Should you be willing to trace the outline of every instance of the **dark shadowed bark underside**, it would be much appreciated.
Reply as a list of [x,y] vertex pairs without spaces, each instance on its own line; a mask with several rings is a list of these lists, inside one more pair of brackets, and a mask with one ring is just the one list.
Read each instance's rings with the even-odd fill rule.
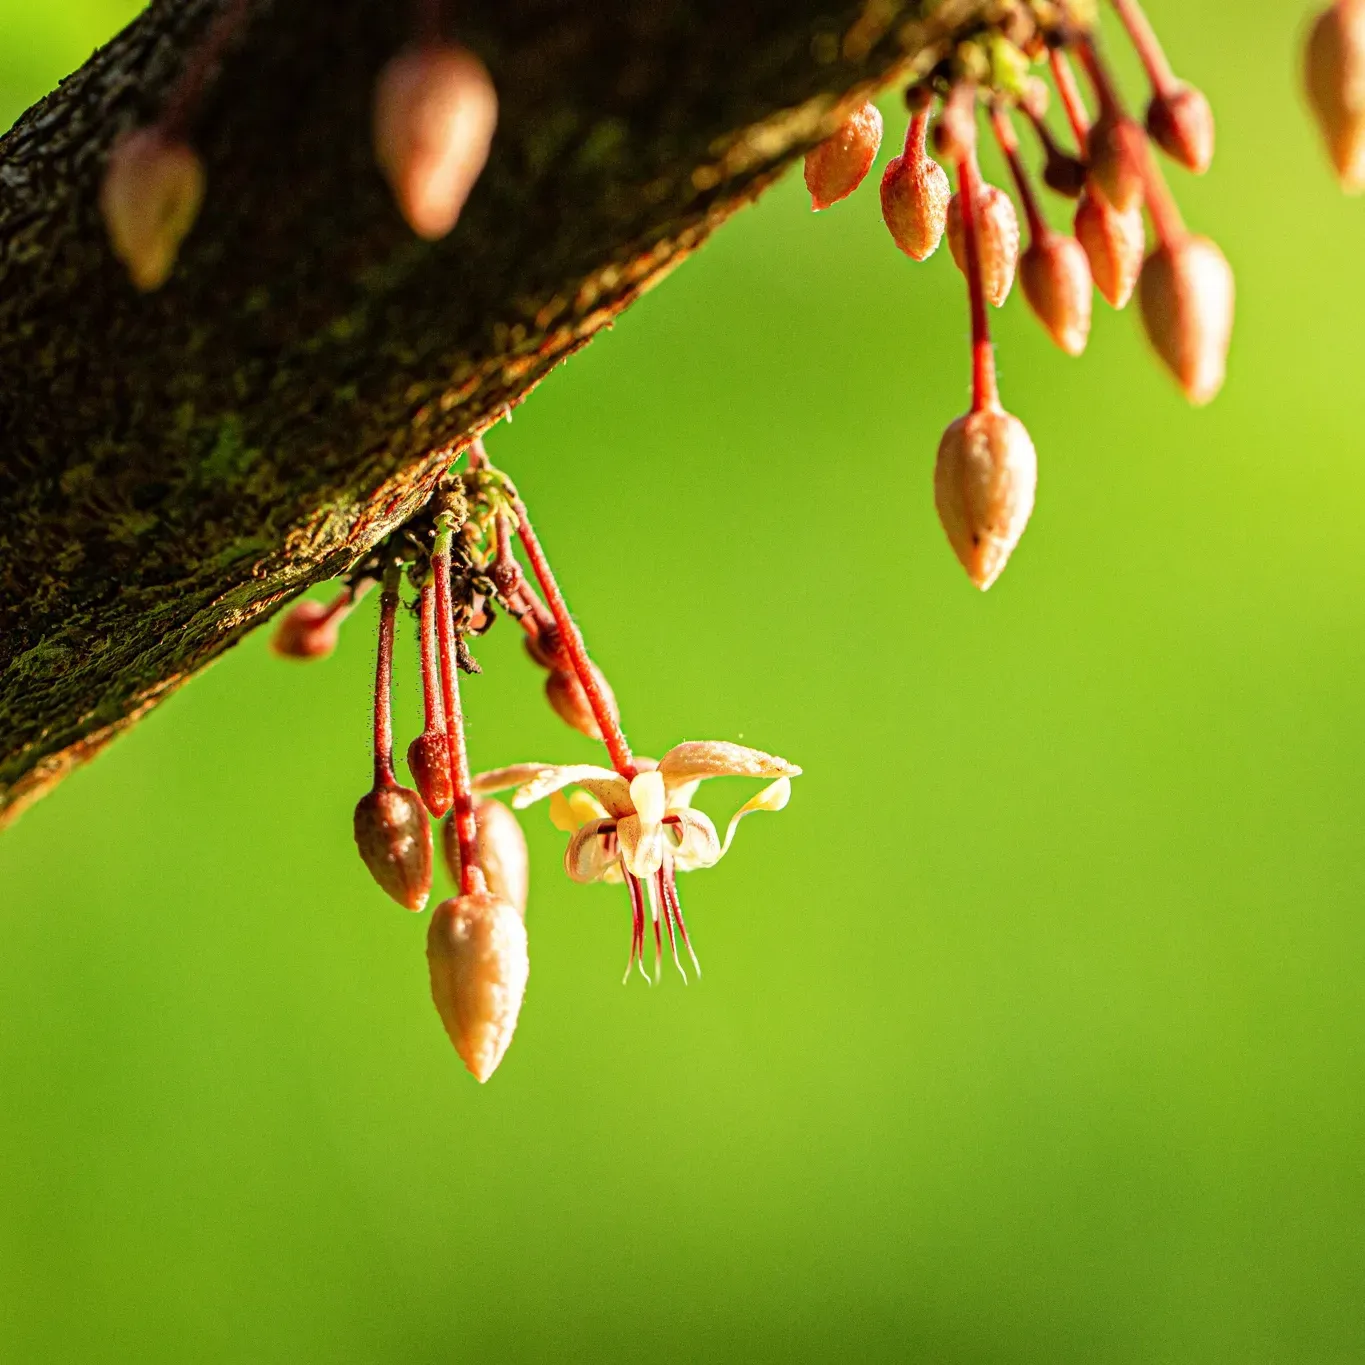
[[981,8],[982,0],[949,0],[923,21],[921,0],[461,0],[457,36],[485,58],[498,87],[502,112],[490,162],[455,232],[436,245],[416,241],[400,220],[370,157],[369,100],[379,65],[406,41],[409,4],[375,0],[258,0],[192,126],[209,171],[208,199],[171,280],[157,295],[137,296],[108,251],[95,204],[108,144],[121,129],[154,117],[188,50],[226,0],[160,0],[0,139],[0,824],[305,586],[336,574],[418,507],[454,453],[704,240],[713,228],[838,123],[848,99],[932,56],[945,33]]

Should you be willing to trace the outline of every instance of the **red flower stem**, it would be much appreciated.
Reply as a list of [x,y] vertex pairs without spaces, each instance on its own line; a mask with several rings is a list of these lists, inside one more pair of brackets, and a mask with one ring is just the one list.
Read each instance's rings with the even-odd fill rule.
[[435,607],[442,692],[453,794],[452,819],[456,830],[460,859],[460,895],[469,895],[482,888],[482,871],[477,862],[477,833],[463,717],[458,682],[458,652],[451,603],[451,531],[448,513],[438,518],[438,531],[432,557],[435,585]]
[[1066,114],[1079,148],[1084,156],[1090,125],[1090,120],[1073,69],[1065,52],[1060,49],[1052,49],[1049,54],[1049,61],[1054,80]]
[[1080,45],[1080,56],[1103,108],[1117,120],[1127,145],[1126,152],[1143,177],[1145,202],[1158,241],[1164,246],[1171,246],[1184,240],[1189,235],[1174,198],[1151,154],[1147,136],[1141,126],[1127,114],[1112,79],[1091,42],[1087,40]]
[[978,412],[999,406],[998,388],[983,285],[977,217],[982,182],[974,148],[958,161],[958,180],[971,315],[972,347],[972,412]]
[[383,593],[381,597],[373,720],[374,788],[394,787],[398,785],[393,766],[393,735],[391,700],[394,639],[399,598],[399,565],[395,561],[386,566]]
[[1140,59],[1155,93],[1159,95],[1168,95],[1178,83],[1156,35],[1137,0],[1112,0],[1115,9]]
[[245,23],[250,0],[233,0],[208,26],[201,40],[193,50],[167,98],[159,123],[167,137],[182,137],[201,100],[204,91],[226,47]]
[[1018,140],[1007,112],[997,105],[992,105],[990,116],[994,135],[1007,162],[1019,193],[1029,227],[1031,239],[1036,242],[1044,241],[1051,235],[1051,231],[1040,211],[1037,199],[1020,157]]
[[419,626],[425,731],[437,734],[446,727],[440,672],[436,617],[437,608],[435,580],[421,587]]
[[927,154],[927,134],[932,104],[925,102],[924,107],[912,111],[905,138],[903,150],[903,158],[907,164],[917,166],[923,164]]
[[602,691],[588,657],[581,633],[573,619],[530,521],[525,505],[518,495],[513,494],[512,504],[517,516],[517,531],[524,551],[558,628],[560,645],[583,689],[603,737],[613,765],[619,775],[629,781],[637,774],[628,742]]

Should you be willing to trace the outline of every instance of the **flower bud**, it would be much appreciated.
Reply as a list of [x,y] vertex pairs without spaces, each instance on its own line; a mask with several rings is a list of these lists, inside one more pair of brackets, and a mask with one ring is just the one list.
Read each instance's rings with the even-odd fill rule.
[[[487,797],[475,805],[476,845],[477,862],[484,874],[488,890],[497,898],[511,904],[524,918],[528,894],[529,864],[525,835],[515,814],[501,802]],[[458,886],[461,881],[461,862],[457,829],[453,814],[442,824],[442,844],[446,865],[453,882]]]
[[1307,46],[1305,72],[1307,95],[1319,123],[1342,188],[1351,194],[1365,190],[1365,0],[1337,0],[1313,25]]
[[432,840],[425,810],[416,792],[401,787],[380,785],[371,790],[357,805],[354,815],[354,836],[361,857],[378,885],[394,900],[405,908],[418,913],[424,908],[429,895],[432,876]]
[[1094,284],[1102,296],[1116,309],[1122,309],[1130,298],[1142,267],[1145,238],[1145,230],[1140,205],[1124,213],[1117,212],[1102,196],[1087,189],[1081,198],[1074,220],[1075,234],[1086,254]]
[[[979,201],[976,223],[984,294],[988,302],[997,307],[1003,305],[1011,289],[1019,254],[1020,230],[1016,212],[1009,195],[995,185],[983,184]],[[959,193],[952,196],[948,209],[947,227],[950,249],[959,269],[967,275],[966,248]]]
[[407,754],[408,766],[424,805],[433,817],[439,819],[452,807],[454,795],[449,752],[449,738],[445,730],[426,730],[411,742]]
[[390,183],[402,214],[416,234],[431,241],[451,231],[487,159],[497,119],[498,103],[492,80],[484,64],[468,48],[447,44],[431,44],[405,50],[390,60],[379,75],[374,104],[374,143],[377,162]]
[[977,96],[975,87],[967,82],[960,82],[950,91],[933,132],[933,144],[935,151],[947,161],[957,163],[969,156],[976,147],[976,112]]
[[306,660],[328,657],[336,649],[342,615],[323,603],[311,600],[304,600],[295,604],[281,619],[272,638],[270,648],[278,657]]
[[[585,690],[575,674],[554,668],[545,679],[545,694],[553,709],[566,724],[588,737],[600,741],[602,734]],[[610,713],[619,719],[619,713],[614,695],[605,678],[595,665],[590,665],[594,676],[607,702]]]
[[806,186],[811,196],[813,211],[820,211],[842,200],[852,193],[864,179],[876,156],[883,134],[883,118],[874,104],[866,102],[846,120],[836,132],[806,155],[804,172]]
[[995,406],[957,418],[946,430],[939,447],[934,476],[935,503],[941,523],[953,549],[974,585],[984,592],[998,577],[1023,533],[1033,507],[1036,484],[1036,453],[1022,422]]
[[158,289],[166,280],[173,269],[180,244],[191,229],[203,200],[205,184],[204,168],[195,151],[183,141],[167,138],[157,127],[145,127],[121,135],[111,149],[100,190],[99,206],[115,256],[124,264],[135,287],[144,293]]
[[1122,213],[1141,207],[1144,195],[1143,171],[1139,158],[1141,131],[1133,121],[1125,116],[1102,112],[1099,118],[1091,127],[1087,142],[1087,159],[1092,183],[1115,209]]
[[1046,157],[1042,173],[1043,182],[1056,193],[1070,199],[1077,199],[1083,193],[1088,173],[1087,166],[1082,160],[1066,153],[1054,145],[1049,144],[1046,150]]
[[883,175],[880,188],[882,217],[897,246],[914,260],[923,262],[938,248],[945,230],[951,192],[946,171],[928,155],[917,159],[908,155],[899,155],[890,160]]
[[427,951],[432,997],[446,1031],[467,1068],[480,1083],[486,1082],[500,1064],[514,1034],[529,974],[528,942],[524,925],[515,908],[487,891],[448,899],[435,909],[428,930]]
[[1213,156],[1215,140],[1214,118],[1208,99],[1195,87],[1182,82],[1152,96],[1146,115],[1147,131],[1152,140],[1175,160],[1197,175],[1207,171]]
[[1027,301],[1058,346],[1069,355],[1079,356],[1085,349],[1091,324],[1093,291],[1090,271],[1085,252],[1076,238],[1050,233],[1034,240],[1020,260],[1020,280]]
[[1211,401],[1223,384],[1233,319],[1235,290],[1232,272],[1220,249],[1206,237],[1191,236],[1157,249],[1146,259],[1138,286],[1144,327],[1155,350],[1176,378],[1190,402],[1199,406]]

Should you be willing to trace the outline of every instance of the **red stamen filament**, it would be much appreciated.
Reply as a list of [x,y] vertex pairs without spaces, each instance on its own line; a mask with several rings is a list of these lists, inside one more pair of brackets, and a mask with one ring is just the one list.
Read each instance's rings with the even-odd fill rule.
[[972,412],[978,412],[999,406],[999,398],[983,283],[977,217],[982,182],[974,148],[957,163],[958,178],[971,314],[972,346]]
[[1137,0],[1113,0],[1113,5],[1140,59],[1155,93],[1161,96],[1168,96],[1178,83],[1156,35]]
[[1066,114],[1083,156],[1091,123],[1073,69],[1065,52],[1060,49],[1052,49],[1049,54],[1049,62],[1055,83]]
[[373,721],[374,788],[390,788],[398,786],[393,764],[393,736],[391,698],[394,640],[399,599],[398,586],[399,569],[395,562],[386,569],[380,612]]

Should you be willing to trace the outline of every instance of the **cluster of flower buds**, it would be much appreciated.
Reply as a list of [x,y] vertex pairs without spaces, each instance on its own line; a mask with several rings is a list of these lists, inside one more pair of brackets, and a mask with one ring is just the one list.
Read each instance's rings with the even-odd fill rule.
[[[589,656],[522,501],[507,476],[492,467],[480,441],[472,443],[464,470],[449,472],[426,508],[355,567],[345,589],[329,604],[298,602],[281,620],[272,647],[283,657],[314,660],[332,653],[339,625],[367,589],[381,583],[373,722],[373,785],[354,810],[354,837],[362,859],[376,883],[398,904],[415,913],[426,908],[433,882],[432,820],[441,820],[441,851],[457,893],[433,910],[426,943],[432,995],[447,1033],[471,1073],[484,1082],[500,1064],[515,1030],[530,970],[525,920],[528,890],[528,847],[515,814],[490,794],[515,787],[514,807],[549,796],[553,823],[572,836],[564,865],[573,881],[624,881],[630,894],[632,934],[627,974],[644,960],[647,917],[654,925],[654,980],[660,975],[665,928],[680,972],[679,940],[696,965],[676,888],[675,872],[710,866],[726,852],[738,820],[754,810],[781,810],[799,769],[769,754],[722,742],[677,745],[658,763],[631,754],[611,687]],[[546,699],[567,725],[604,744],[612,766],[524,764],[470,777],[459,675],[478,671],[466,641],[488,630],[501,611],[520,622],[529,656],[546,671]],[[395,772],[391,702],[395,637],[405,581],[412,593],[424,704],[423,729],[406,750],[414,788],[402,786]],[[691,797],[702,778],[724,775],[766,779],[767,785],[735,815],[723,844],[707,816],[691,809]],[[515,534],[535,582],[529,580],[512,548]]]
[[1314,22],[1308,38],[1305,66],[1305,83],[1309,102],[1317,118],[1330,157],[1343,189],[1350,194],[1365,191],[1365,0],[1337,0]]
[[[881,181],[882,216],[895,244],[916,262],[931,256],[946,232],[953,258],[966,279],[972,328],[972,402],[970,411],[949,426],[940,443],[934,476],[935,502],[948,541],[974,585],[984,590],[999,576],[1026,527],[1034,502],[1037,457],[1024,426],[1001,407],[987,308],[1003,306],[1018,275],[1026,302],[1060,350],[1077,357],[1088,345],[1094,292],[1122,309],[1136,290],[1148,341],[1192,404],[1210,402],[1223,383],[1233,317],[1233,273],[1216,244],[1187,230],[1154,157],[1151,144],[1197,175],[1209,168],[1214,146],[1213,115],[1203,94],[1175,76],[1137,0],[1111,0],[1145,70],[1151,91],[1143,123],[1129,113],[1101,55],[1089,5],[1004,3],[1008,19],[957,45],[928,76],[905,92],[910,119],[902,153],[891,160]],[[852,193],[875,161],[883,124],[866,103],[806,158],[806,181],[814,208],[822,209]],[[1015,112],[1032,128],[1040,144],[1043,186],[1076,201],[1073,236],[1050,227],[1019,147]],[[1021,255],[1021,219],[1008,193],[983,181],[977,161],[978,113],[983,107],[1018,194],[1028,239]],[[1076,147],[1068,152],[1046,122],[1047,89],[1033,65],[1045,64],[1057,89]],[[1334,108],[1346,109],[1344,60],[1323,57],[1317,65],[1333,68]],[[1365,0],[1337,4],[1335,36],[1351,17],[1361,31]],[[1071,61],[1077,57],[1094,96],[1091,117]],[[1333,35],[1321,45],[1338,55],[1345,43]],[[930,147],[957,177],[956,194]],[[1154,243],[1148,252],[1144,208]]]
[[[432,241],[451,231],[487,160],[498,115],[497,95],[487,68],[473,52],[439,37],[439,3],[428,4],[424,36],[387,62],[379,75],[374,96],[373,133],[376,162],[390,184],[398,209],[415,234]],[[196,221],[205,194],[205,169],[186,132],[225,50],[245,24],[248,0],[234,0],[220,13],[193,51],[168,97],[160,118],[154,124],[120,133],[111,147],[100,188],[99,207],[113,251],[139,292],[157,291],[169,278],[183,242]]]

